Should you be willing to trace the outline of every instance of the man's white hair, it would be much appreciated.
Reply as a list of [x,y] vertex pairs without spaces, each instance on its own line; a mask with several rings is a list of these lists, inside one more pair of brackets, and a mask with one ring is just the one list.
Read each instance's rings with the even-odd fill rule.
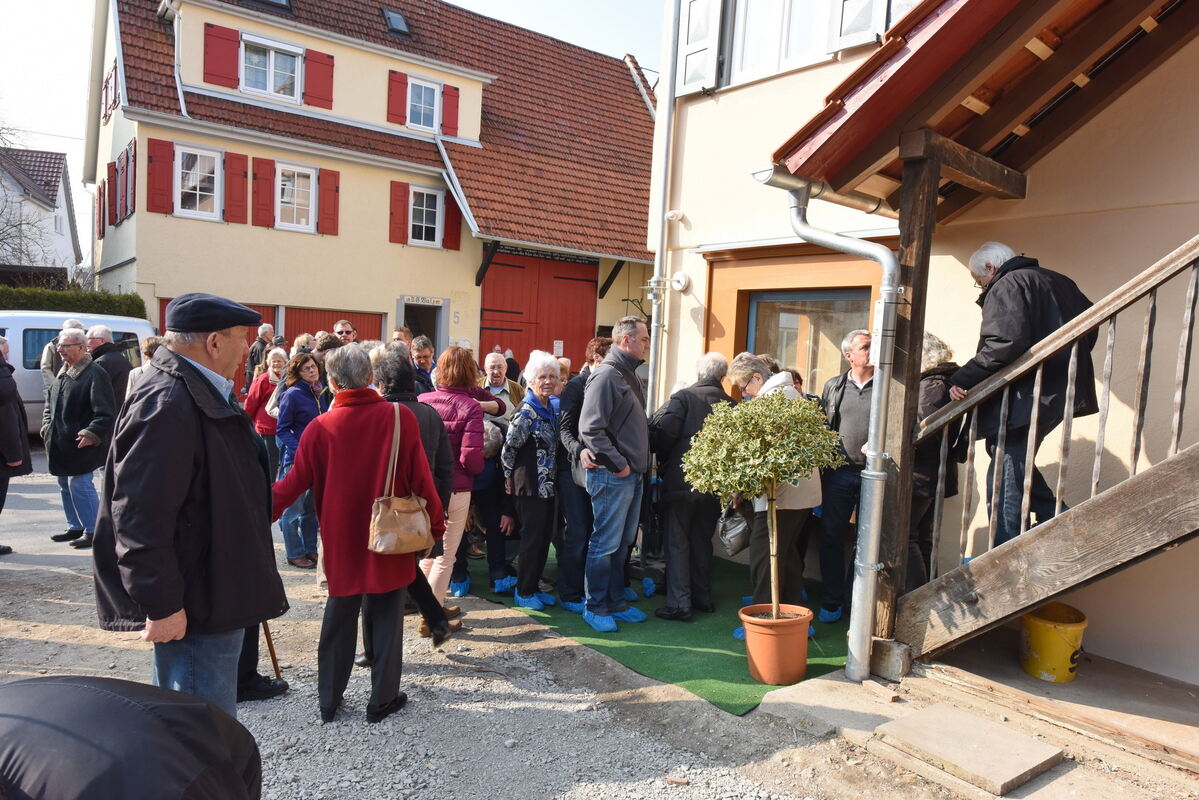
[[89,338],[98,338],[106,342],[113,342],[113,337],[111,329],[104,325],[95,325],[88,329],[86,336]]
[[1018,255],[1008,246],[1000,242],[991,241],[985,243],[971,255],[968,264],[969,271],[976,278],[986,277],[986,265],[991,265],[997,270],[1005,263]]
[[85,331],[81,328],[65,328],[58,334],[57,339],[60,344],[65,344],[67,339],[78,339],[81,343],[86,339],[87,335]]
[[560,365],[558,359],[548,352],[533,349],[530,353],[523,371],[523,375],[527,384],[532,385],[538,374],[544,371],[551,370],[556,374],[560,374]]
[[697,378],[701,381],[718,381],[724,378],[728,371],[729,364],[727,358],[719,352],[706,352],[697,361],[696,366]]
[[484,360],[484,367],[486,368],[489,362],[497,361],[502,365],[506,366],[506,361],[503,355],[499,352],[494,351],[487,354]]
[[853,345],[855,338],[859,336],[871,337],[871,332],[866,329],[856,329],[847,333],[841,341],[841,354],[849,352]]
[[62,330],[71,329],[83,329],[84,327],[83,323],[76,319],[73,318],[65,320],[62,324]]
[[275,332],[272,324],[266,323],[262,323],[258,328],[258,335],[264,337],[268,334]]

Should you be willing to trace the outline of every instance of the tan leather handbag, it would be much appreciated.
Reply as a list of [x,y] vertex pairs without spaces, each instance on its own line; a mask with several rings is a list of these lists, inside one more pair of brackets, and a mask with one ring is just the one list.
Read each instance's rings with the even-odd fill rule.
[[426,499],[409,493],[405,498],[392,495],[399,454],[401,419],[399,404],[393,403],[395,422],[388,472],[381,496],[373,502],[368,549],[373,552],[386,555],[405,554],[426,551],[434,545],[429,515],[426,510]]

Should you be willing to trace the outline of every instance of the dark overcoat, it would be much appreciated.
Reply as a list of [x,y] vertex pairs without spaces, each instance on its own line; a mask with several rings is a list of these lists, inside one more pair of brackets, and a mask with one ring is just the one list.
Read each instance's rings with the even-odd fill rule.
[[132,369],[132,364],[115,343],[108,342],[92,350],[90,354],[94,362],[104,369],[109,375],[118,411],[125,398],[129,373]]
[[[26,413],[13,374],[15,368],[0,356],[0,476],[9,478],[32,473],[32,467]],[[18,466],[8,466],[8,462],[21,461]]]
[[[117,408],[108,374],[87,355],[73,366],[65,365],[49,388],[43,411],[41,432],[48,456],[49,473],[56,476],[72,476],[90,473],[104,464],[113,429]],[[99,444],[81,448],[77,446],[77,437],[83,430],[95,437]]]
[[703,496],[695,492],[685,478],[681,461],[689,449],[693,438],[717,404],[723,402],[734,404],[733,400],[724,390],[720,381],[701,381],[674,393],[665,405],[655,412],[649,423],[651,449],[658,459],[660,477],[662,481],[662,501],[667,502],[684,499],[698,500]]
[[[968,390],[1014,361],[1036,344],[1091,306],[1091,302],[1068,277],[1041,267],[1035,259],[1018,256],[1004,263],[979,297],[982,315],[977,353],[949,378],[954,386]],[[1071,348],[1066,347],[1044,362],[1038,428],[1049,430],[1063,419]],[[1095,413],[1098,409],[1091,352],[1097,335],[1092,332],[1079,341],[1074,416],[1079,417]],[[1033,369],[1010,386],[1008,430],[1030,425],[1035,373]],[[981,406],[979,417],[978,435],[983,438],[995,434],[999,429],[1002,396],[1000,392]]]
[[227,403],[196,368],[164,346],[159,348],[127,401],[113,439],[94,538],[95,578],[100,625],[107,630],[139,630],[147,617],[158,620],[184,608],[188,618],[188,633],[219,634],[281,616],[289,607],[277,569],[270,526],[271,497],[266,450],[243,411]]

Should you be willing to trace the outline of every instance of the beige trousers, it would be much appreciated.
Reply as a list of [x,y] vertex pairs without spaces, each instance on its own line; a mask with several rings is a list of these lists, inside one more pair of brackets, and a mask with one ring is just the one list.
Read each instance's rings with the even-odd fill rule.
[[434,597],[444,604],[448,590],[457,553],[463,534],[470,506],[471,492],[453,492],[446,513],[446,529],[443,540],[443,554],[434,558],[427,558],[420,561],[420,566],[432,589]]

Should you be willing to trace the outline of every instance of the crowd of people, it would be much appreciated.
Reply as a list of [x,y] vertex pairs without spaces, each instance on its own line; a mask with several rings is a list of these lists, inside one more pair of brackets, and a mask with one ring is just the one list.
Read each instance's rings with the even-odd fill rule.
[[[620,317],[608,337],[592,338],[577,375],[566,360],[535,349],[522,366],[498,348],[480,361],[470,349],[453,345],[435,357],[431,340],[398,326],[389,341],[361,342],[351,321],[286,342],[251,309],[211,294],[179,296],[166,307],[165,334],[141,342],[145,363],[133,370],[105,327],[68,321],[43,356],[47,385],[42,427],[50,471],[58,479],[67,529],[52,539],[93,550],[99,623],[108,630],[139,631],[153,646],[154,683],[201,696],[235,716],[237,702],[286,692],[287,682],[257,673],[259,626],[289,608],[278,567],[313,570],[328,593],[317,651],[321,719],[335,719],[354,663],[372,671],[368,721],[377,722],[405,705],[400,683],[404,615],[419,612],[418,633],[439,645],[461,627],[462,608],[451,601],[470,592],[469,557],[486,558],[489,589],[530,610],[560,605],[603,634],[648,619],[635,604],[630,554],[653,513],[663,519],[664,603],[654,614],[671,623],[714,612],[712,534],[723,510],[716,499],[693,490],[681,466],[691,441],[715,406],[777,393],[819,404],[842,442],[845,465],[781,488],[776,497],[782,602],[805,604],[804,558],[810,535],[817,535],[822,587],[819,623],[834,623],[844,615],[852,579],[845,556],[859,499],[874,375],[870,331],[849,330],[840,344],[848,369],[828,381],[819,397],[805,393],[801,374],[766,354],[702,355],[692,384],[681,387],[650,414],[638,369],[650,342],[642,317]],[[1017,358],[1037,340],[1090,303],[1072,282],[999,244],[987,243],[968,265],[982,291],[983,323],[978,352],[960,368],[941,339],[926,333],[918,415],[923,418]],[[1036,443],[1061,419],[1064,393],[1053,385],[1037,401],[1019,394],[1010,413],[1000,495],[990,507],[1001,519],[999,542],[1019,533],[1019,495],[1031,402],[1041,403]],[[426,552],[387,556],[366,548],[372,502],[383,496],[420,498],[436,543]],[[907,589],[929,580],[932,516],[940,465],[939,446],[925,444],[915,454]],[[9,478],[32,469],[22,410],[6,359],[0,362],[0,509]],[[748,602],[767,602],[771,594],[766,499],[736,498],[750,525]],[[1053,496],[1034,475],[1032,509],[1040,521],[1052,516]],[[990,401],[982,406],[979,433],[993,449]],[[1075,394],[1076,415],[1092,410],[1093,386]],[[278,519],[284,545],[283,564],[277,563],[270,525]],[[392,434],[398,435],[393,482],[386,486]],[[945,495],[956,493],[956,469],[949,468]],[[238,392],[233,381],[244,361],[246,387]],[[546,566],[551,546],[558,564],[549,581]],[[104,480],[98,495],[92,477],[102,467]],[[660,588],[647,579],[643,594]]]

